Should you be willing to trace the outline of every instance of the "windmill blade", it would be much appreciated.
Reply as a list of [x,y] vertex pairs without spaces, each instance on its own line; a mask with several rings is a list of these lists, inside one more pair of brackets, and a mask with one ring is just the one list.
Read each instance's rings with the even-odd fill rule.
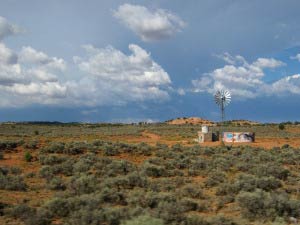
[[223,95],[221,91],[217,91],[214,97],[215,97],[215,100],[216,104],[221,105],[222,103],[222,95]]
[[226,107],[231,101],[231,95],[229,91],[225,90],[223,94],[224,104]]

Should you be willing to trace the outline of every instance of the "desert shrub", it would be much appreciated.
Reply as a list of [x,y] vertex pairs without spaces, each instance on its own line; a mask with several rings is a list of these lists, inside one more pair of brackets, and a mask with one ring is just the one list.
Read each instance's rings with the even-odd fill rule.
[[171,147],[171,151],[176,152],[181,152],[185,149],[181,144],[177,143],[175,144]]
[[103,188],[102,188],[100,193],[99,196],[98,196],[101,201],[102,202],[118,204],[122,205],[126,205],[125,197],[124,193],[121,192],[114,188],[111,188],[105,187]]
[[11,167],[9,168],[10,172],[11,173],[15,175],[19,175],[23,172],[22,171],[19,167],[12,166],[14,167]]
[[81,194],[85,194],[94,192],[97,188],[97,180],[94,175],[85,175],[85,174],[78,177],[72,177],[67,186],[68,191],[69,191],[78,195]]
[[164,224],[163,220],[149,216],[150,215],[142,215],[137,217],[126,221],[121,224],[124,225],[164,225]]
[[34,172],[30,172],[26,174],[26,178],[32,178],[36,176],[36,173]]
[[194,215],[192,215],[185,218],[185,224],[188,225],[213,225],[210,223],[202,217],[200,216]]
[[23,142],[22,140],[18,141],[12,141],[9,140],[5,141],[0,141],[0,150],[13,150],[24,143]]
[[49,211],[51,213],[52,217],[65,217],[69,215],[72,210],[71,207],[70,202],[67,200],[69,199],[61,198],[53,198],[48,201],[47,201],[43,207]]
[[78,173],[87,172],[98,160],[97,156],[93,153],[88,153],[83,155],[82,155],[73,166],[73,172]]
[[60,173],[67,176],[71,176],[73,173],[73,166],[75,162],[75,160],[71,158],[67,160],[60,164],[53,166],[57,168],[57,172],[55,173]]
[[142,196],[140,196],[138,200],[141,207],[157,208],[159,204],[159,203],[164,202],[170,202],[168,203],[174,202],[172,203],[176,202],[176,197],[174,194],[168,193],[162,193],[148,192]]
[[33,158],[30,152],[26,151],[28,152],[25,152],[24,157],[25,161],[30,162],[31,162],[32,158]]
[[107,156],[114,156],[119,154],[120,153],[117,147],[116,147],[112,145],[105,144],[102,148],[103,148],[104,155]]
[[71,158],[66,161],[60,164],[55,164],[50,166],[48,165],[42,166],[42,167],[39,172],[40,176],[49,180],[50,179],[57,174],[63,174],[61,175],[71,176],[73,173],[73,169],[74,159],[71,159]]
[[103,213],[103,211],[98,209],[90,209],[92,210],[86,209],[82,209],[72,213],[66,220],[65,223],[67,225],[91,225],[89,224],[96,225],[101,225],[105,223],[105,219]]
[[197,201],[194,200],[190,198],[184,198],[180,200],[179,203],[183,209],[183,210],[187,212],[190,211],[204,211],[205,209],[205,207],[200,207]]
[[282,123],[281,122],[278,126],[279,130],[284,130],[285,129],[285,125]]
[[84,150],[88,148],[87,147],[85,143],[77,142],[73,142],[75,143],[70,143],[66,146],[65,147],[63,151],[63,153],[71,155],[75,155],[84,153]]
[[206,179],[205,184],[208,187],[212,187],[224,182],[226,179],[226,175],[222,172],[214,171],[210,173],[208,178]]
[[48,183],[47,187],[52,190],[64,190],[66,189],[66,185],[65,184],[61,178],[56,176],[57,177],[53,177]]
[[65,148],[65,144],[61,142],[54,142],[50,144],[50,146],[45,147],[42,149],[41,150],[42,153],[63,153]]
[[143,155],[147,156],[151,156],[152,154],[152,152],[153,148],[147,144],[143,142],[140,143],[135,147],[139,150],[137,151]]
[[217,169],[219,169],[223,171],[227,171],[231,168],[232,164],[232,160],[230,159],[228,159],[224,156],[219,156],[215,158],[211,161],[211,164],[212,168]]
[[188,184],[186,185],[180,189],[179,194],[184,197],[195,198],[204,198],[203,192],[200,186],[195,184]]
[[289,170],[284,168],[278,164],[270,163],[266,164],[260,164],[253,168],[251,172],[256,175],[261,177],[266,176],[272,176],[279,179],[284,180],[288,177],[290,173]]
[[30,216],[27,217],[24,222],[25,222],[25,225],[48,225],[52,224],[52,219],[50,214],[49,211],[42,209],[36,209],[34,215]]
[[6,214],[5,210],[9,205],[5,203],[1,202],[0,203],[0,216],[4,216],[5,212]]
[[81,159],[77,161],[73,166],[73,172],[82,173],[82,172],[86,172],[90,169],[91,165],[91,162],[85,159]]
[[259,178],[256,180],[256,184],[257,188],[264,189],[262,190],[268,191],[276,189],[280,187],[281,187],[281,182],[277,179],[273,177],[261,177],[263,178]]
[[155,165],[149,163],[145,163],[143,166],[143,173],[147,176],[153,177],[157,177],[168,176],[168,172],[164,167]]
[[22,177],[17,175],[18,176],[6,175],[0,174],[0,189],[15,191],[25,191],[27,188],[27,186],[25,182],[24,182]]
[[10,216],[21,220],[24,221],[25,225],[47,225],[51,224],[51,216],[48,211],[40,208],[36,210],[36,209],[30,207],[24,204],[20,204],[22,205],[17,205],[10,210],[9,213]]
[[39,156],[39,160],[42,165],[50,165],[59,164],[67,160],[67,157],[63,157],[54,155],[51,155],[43,154]]
[[128,183],[128,184],[131,188],[136,187],[146,187],[147,183],[148,183],[147,178],[138,173],[138,172],[135,171],[127,175]]
[[239,194],[237,200],[239,204],[242,208],[242,213],[247,217],[251,219],[260,218],[268,218],[273,219],[278,216],[280,217],[284,215],[296,217],[300,216],[299,206],[300,208],[300,201],[296,200],[290,200],[285,193],[280,194],[278,193],[269,193],[258,189],[254,192],[250,193],[251,192],[243,192]]
[[9,169],[5,167],[0,167],[0,175],[6,176],[9,172]]
[[105,171],[106,169],[105,174],[106,176],[110,176],[125,175],[132,172],[137,170],[136,166],[133,164],[127,161],[123,160],[113,160],[111,163],[106,166]]
[[216,193],[218,195],[238,194],[240,191],[251,192],[258,188],[268,191],[274,190],[280,187],[281,187],[281,182],[277,179],[273,177],[255,177],[251,175],[246,174],[242,174],[238,176],[238,178],[232,183],[224,183],[218,186]]
[[39,175],[43,178],[45,178],[49,180],[54,177],[55,173],[56,175],[56,170],[55,172],[54,167],[51,167],[47,165],[48,166],[43,166],[39,171]]
[[179,203],[175,200],[168,201],[164,200],[160,200],[162,201],[159,201],[157,208],[155,208],[155,213],[157,216],[158,217],[164,220],[166,224],[169,224],[173,222],[177,224],[178,224],[184,220],[184,218],[183,211],[184,213],[186,209]]
[[15,205],[9,212],[9,214],[11,217],[18,218],[24,220],[28,218],[29,217],[35,216],[34,215],[35,212],[34,209],[29,207],[29,206],[25,204]]
[[217,217],[213,217],[209,219],[209,223],[213,225],[213,224],[224,225],[236,225],[238,224],[229,218],[227,218],[223,216],[215,216]]
[[202,158],[198,157],[200,158],[196,158],[198,159],[192,161],[189,165],[188,171],[188,175],[192,176],[196,176],[199,175],[204,174],[204,173],[207,168],[209,163],[208,160],[206,160]]
[[31,141],[27,142],[24,144],[24,147],[27,149],[37,149],[38,145],[38,141],[34,140]]

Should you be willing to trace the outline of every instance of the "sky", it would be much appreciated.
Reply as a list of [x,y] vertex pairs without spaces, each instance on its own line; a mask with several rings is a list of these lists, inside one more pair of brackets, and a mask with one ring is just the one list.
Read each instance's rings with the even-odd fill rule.
[[300,25],[300,0],[252,0],[191,0],[187,1],[175,0],[113,0],[0,0],[0,121],[47,121],[76,122],[122,122],[127,123],[143,121],[151,122],[162,121],[174,118],[194,116],[216,121],[220,120],[220,110],[214,101],[213,95],[219,90],[231,91],[232,101],[226,108],[226,120],[245,119],[263,122],[300,121]]

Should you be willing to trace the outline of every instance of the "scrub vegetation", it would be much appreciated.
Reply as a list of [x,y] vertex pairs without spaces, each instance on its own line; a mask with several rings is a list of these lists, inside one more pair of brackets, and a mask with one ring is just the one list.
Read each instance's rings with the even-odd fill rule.
[[[296,142],[288,142],[299,136],[298,125],[286,124],[284,130],[279,129],[278,125],[260,125],[245,127],[228,125],[228,129],[255,131],[257,138],[270,138],[281,146],[262,148],[256,143],[245,145],[207,146],[194,143],[193,139],[200,127],[193,125],[142,124],[138,125],[74,124],[1,124],[0,132],[0,224],[14,224],[37,225],[59,224],[82,225],[88,224],[103,225],[151,225],[176,224],[185,225],[292,224],[300,219],[300,150]],[[266,134],[267,129],[271,132]]]

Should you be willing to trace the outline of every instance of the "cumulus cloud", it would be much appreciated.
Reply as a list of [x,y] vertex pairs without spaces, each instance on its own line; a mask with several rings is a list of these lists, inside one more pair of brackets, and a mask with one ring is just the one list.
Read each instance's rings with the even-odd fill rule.
[[[264,82],[265,73],[264,69],[273,69],[286,65],[282,62],[273,58],[259,58],[251,64],[247,62],[244,57],[240,56],[232,56],[226,52],[223,56],[217,56],[229,64],[221,68],[216,69],[210,73],[204,74],[201,78],[192,81],[194,88],[194,92],[206,92],[213,93],[221,89],[227,89],[231,91],[233,96],[244,98],[253,98],[266,93],[267,89],[269,94],[276,94],[276,82],[273,84],[268,84]],[[277,82],[283,82],[282,80]]]
[[0,93],[3,97],[0,101],[0,106],[4,107],[9,106],[21,106],[31,104],[53,104],[61,102],[64,97],[65,99],[67,92],[67,86],[59,81],[58,80],[56,72],[65,69],[65,63],[63,59],[61,59],[50,57],[45,53],[39,52],[31,47],[25,47],[20,52],[16,52],[9,48],[3,43],[0,42]]
[[185,22],[177,16],[172,13],[162,9],[151,10],[143,6],[137,5],[128,4],[124,4],[119,6],[118,10],[114,12],[114,16],[140,37],[144,41],[149,42],[153,41],[157,41],[170,38],[172,36],[183,29],[185,25]]
[[18,34],[24,31],[23,29],[16,25],[12,23],[11,23],[6,19],[0,16],[0,40],[4,39],[5,37],[13,35]]
[[91,106],[90,107],[102,105],[121,105],[129,102],[153,100],[158,101],[162,101],[169,98],[168,90],[171,83],[168,73],[158,64],[152,59],[150,53],[136,45],[129,45],[131,54],[127,55],[120,51],[112,47],[99,49],[89,45],[84,46],[86,53],[86,57],[74,57],[74,62],[82,72],[81,77],[73,80],[62,81],[59,75],[66,71],[66,62],[62,59],[48,56],[47,54],[28,46],[22,48],[20,52],[15,52],[2,43],[0,43],[0,94],[6,97],[0,101],[0,106],[4,107],[9,106],[20,106],[32,104],[46,104]]
[[[110,102],[110,104],[123,104],[129,101],[160,100],[165,100],[169,98],[168,92],[166,91],[166,87],[172,83],[168,74],[163,68],[152,59],[149,53],[137,45],[130,44],[129,47],[131,54],[127,55],[111,46],[101,49],[96,48],[90,45],[83,46],[87,53],[87,57],[83,58],[79,57],[74,57],[74,61],[78,66],[81,71],[89,75],[90,76],[82,80],[80,84],[73,83],[74,88],[78,85],[85,86],[89,89],[88,94],[84,93],[87,98],[93,97],[99,104],[101,101],[105,103]],[[92,104],[97,104],[92,101],[87,99]]]
[[300,54],[298,54],[295,56],[290,57],[291,59],[298,60],[300,63]]
[[299,95],[300,93],[300,74],[296,74],[294,75],[285,77],[275,82],[269,86],[267,86],[267,90],[266,93],[273,93],[279,95],[283,95],[294,94]]
[[53,69],[57,69],[62,71],[65,70],[66,66],[65,62],[63,59],[55,57],[50,57],[43,52],[39,51],[36,50],[29,46],[26,46],[25,48],[24,46],[19,54],[19,62],[22,63],[36,64],[38,65],[47,67]]

